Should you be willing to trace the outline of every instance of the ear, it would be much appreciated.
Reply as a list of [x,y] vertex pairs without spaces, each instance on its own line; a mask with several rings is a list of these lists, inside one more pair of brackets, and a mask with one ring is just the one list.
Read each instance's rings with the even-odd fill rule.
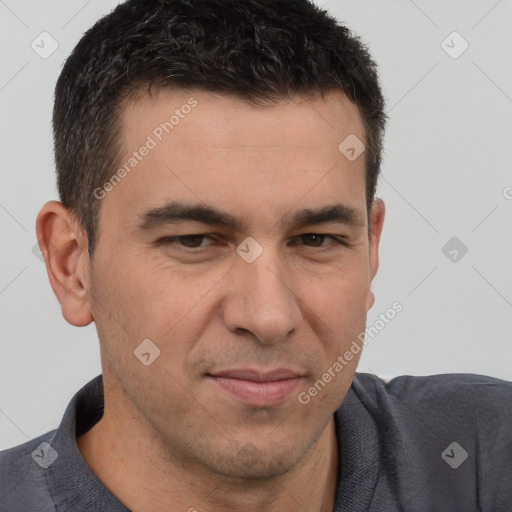
[[79,227],[79,223],[73,213],[61,203],[57,201],[50,201],[41,208],[36,221],[36,230],[39,246],[44,257],[46,268],[51,286],[61,306],[62,313],[67,322],[78,327],[88,325],[94,320],[88,301],[88,284],[90,264],[87,248],[87,238]]
[[[370,285],[373,280],[377,272],[379,265],[379,246],[385,215],[385,205],[382,199],[376,198],[373,202],[371,210],[371,218],[369,254]],[[373,292],[369,288],[367,300],[367,311],[373,306],[375,299]]]

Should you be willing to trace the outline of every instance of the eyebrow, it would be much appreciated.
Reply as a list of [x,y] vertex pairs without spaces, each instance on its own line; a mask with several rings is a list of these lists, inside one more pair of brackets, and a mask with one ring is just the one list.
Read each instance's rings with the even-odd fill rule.
[[[224,227],[237,231],[243,231],[246,227],[242,221],[230,214],[219,209],[197,203],[185,203],[178,201],[173,201],[163,206],[151,209],[138,216],[136,225],[138,230],[145,231],[153,230],[163,225],[171,224],[188,221],[193,221],[208,225]],[[295,229],[311,225],[333,222],[355,227],[361,227],[366,225],[359,211],[350,206],[339,203],[317,209],[304,209],[296,212],[286,224]]]

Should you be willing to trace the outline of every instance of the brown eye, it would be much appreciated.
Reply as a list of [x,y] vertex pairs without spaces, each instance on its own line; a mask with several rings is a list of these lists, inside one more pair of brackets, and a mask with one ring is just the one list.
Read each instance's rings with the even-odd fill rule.
[[195,249],[204,247],[210,244],[202,244],[203,240],[208,238],[212,239],[208,235],[198,234],[192,234],[190,235],[184,235],[180,236],[166,237],[162,239],[158,242],[159,245],[168,246],[176,246],[191,249]]
[[[328,234],[310,233],[300,235],[295,238],[303,242],[298,244],[305,247],[314,248],[320,248],[328,250],[330,249],[334,249],[341,246],[345,247],[349,247],[351,245],[342,237]],[[327,239],[332,241],[329,243],[324,243]],[[296,241],[293,245],[297,244]]]
[[204,235],[188,235],[184,236],[178,237],[180,243],[186,247],[191,248],[196,248],[201,246],[201,243],[204,238]]
[[308,241],[312,242],[310,244],[306,243],[305,245],[311,246],[314,247],[320,247],[325,245],[323,243],[326,238],[330,238],[333,239],[333,237],[329,235],[319,234],[305,234],[300,236],[303,242]]

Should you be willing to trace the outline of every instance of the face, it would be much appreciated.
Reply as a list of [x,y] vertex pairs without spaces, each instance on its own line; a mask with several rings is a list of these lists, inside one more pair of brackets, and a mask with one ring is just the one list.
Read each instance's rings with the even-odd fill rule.
[[383,215],[375,214],[374,236],[369,239],[366,209],[364,155],[350,162],[337,147],[351,133],[364,141],[364,129],[358,110],[340,92],[313,99],[298,98],[260,110],[233,98],[203,92],[163,91],[126,106],[122,113],[125,173],[102,189],[98,241],[89,274],[89,306],[99,334],[105,384],[111,386],[109,403],[128,401],[151,426],[174,459],[227,476],[263,478],[282,474],[295,466],[319,438],[350,386],[361,353],[354,350],[352,359],[338,362],[365,328],[366,314],[374,300],[369,286],[377,268],[377,249]]

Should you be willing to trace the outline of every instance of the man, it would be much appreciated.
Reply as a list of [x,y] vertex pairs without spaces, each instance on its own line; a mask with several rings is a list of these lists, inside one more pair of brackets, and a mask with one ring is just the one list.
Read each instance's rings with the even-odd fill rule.
[[370,286],[378,268],[378,252],[385,211],[383,202],[375,196],[386,116],[375,64],[360,40],[308,0],[128,0],[94,25],[83,37],[64,66],[56,88],[54,115],[55,150],[60,200],[44,204],[37,219],[37,231],[50,282],[67,321],[76,327],[95,323],[100,341],[102,373],[73,397],[58,429],[0,454],[1,511],[302,511],[504,511],[512,508],[512,427],[510,417],[511,383],[469,374],[395,378],[388,384],[372,374],[355,374],[364,342],[366,315],[375,300]]

